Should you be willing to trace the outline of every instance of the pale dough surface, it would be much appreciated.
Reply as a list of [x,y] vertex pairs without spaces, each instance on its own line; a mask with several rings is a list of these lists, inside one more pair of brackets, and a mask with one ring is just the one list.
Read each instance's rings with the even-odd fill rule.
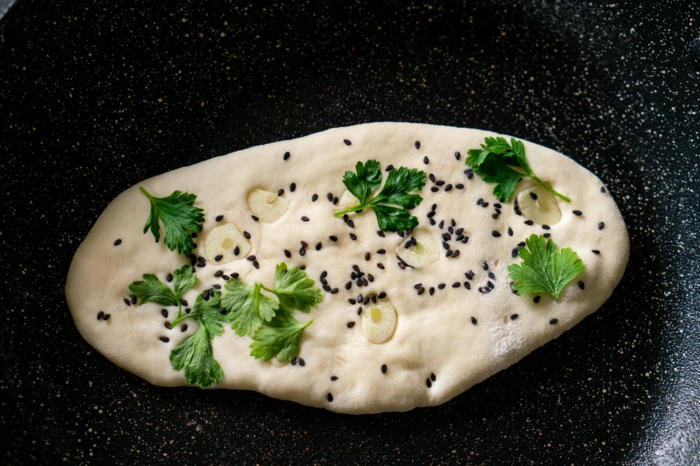
[[[225,378],[213,388],[254,390],[273,397],[345,413],[373,413],[439,405],[512,364],[596,311],[609,297],[622,276],[630,254],[627,230],[616,203],[596,176],[564,155],[525,141],[527,158],[535,174],[572,199],[570,204],[558,200],[563,219],[548,231],[560,248],[571,247],[584,262],[586,270],[563,290],[559,303],[545,295],[535,304],[532,295],[516,296],[509,287],[507,266],[522,260],[511,256],[511,250],[532,233],[546,233],[539,225],[529,226],[513,210],[513,199],[503,205],[499,217],[494,220],[493,184],[486,184],[476,175],[470,180],[464,175],[466,153],[494,133],[471,129],[406,123],[376,123],[332,129],[301,138],[254,147],[159,175],[132,186],[109,204],[75,254],[66,282],[66,298],[79,331],[90,344],[117,365],[159,386],[186,386],[185,375],[172,369],[168,354],[198,327],[189,319],[187,332],[165,328],[164,321],[173,319],[176,309],[169,308],[170,319],[163,318],[160,305],[126,306],[129,285],[146,273],[154,273],[162,280],[188,260],[141,232],[149,212],[149,200],[138,191],[139,185],[160,198],[177,190],[195,193],[207,217],[194,254],[203,257],[205,236],[213,228],[229,221],[251,235],[252,252],[258,258],[259,270],[244,258],[217,267],[215,261],[197,269],[198,283],[185,297],[191,304],[201,291],[224,281],[214,276],[215,271],[238,272],[242,281],[274,284],[275,264],[302,265],[319,287],[319,275],[326,270],[329,285],[340,290],[336,295],[323,291],[323,302],[308,314],[294,313],[299,322],[314,321],[303,333],[299,354],[306,366],[263,362],[249,356],[250,337],[239,337],[226,325],[223,335],[213,339],[214,356],[223,368]],[[372,157],[384,168],[390,164],[423,170],[446,182],[436,193],[430,180],[422,191],[423,202],[411,212],[439,244],[452,219],[470,236],[468,243],[451,246],[461,254],[456,258],[441,256],[437,261],[418,269],[398,267],[395,248],[406,240],[391,232],[380,238],[374,213],[368,210],[352,216],[354,229],[332,215],[335,208],[326,195],[342,196],[342,174]],[[384,291],[399,314],[395,335],[384,344],[371,344],[363,335],[360,315],[347,299]],[[276,223],[254,222],[246,202],[247,194],[256,187],[275,192],[282,187],[291,206]],[[375,278],[367,287],[344,289],[355,264]],[[430,225],[426,216],[437,203],[435,222],[445,221],[444,228]],[[493,291],[485,294],[477,290],[489,281],[488,272],[495,274]],[[474,271],[470,290],[451,284],[466,281],[465,272]],[[96,320],[98,311],[112,314],[109,321]],[[305,256],[298,255],[301,240],[309,244]],[[464,184],[464,188],[445,191],[446,184]],[[419,296],[413,285],[420,283],[427,291]],[[486,209],[476,204],[479,197],[490,203]],[[284,257],[284,248],[292,252],[292,258]],[[432,373],[436,380],[426,386]]]

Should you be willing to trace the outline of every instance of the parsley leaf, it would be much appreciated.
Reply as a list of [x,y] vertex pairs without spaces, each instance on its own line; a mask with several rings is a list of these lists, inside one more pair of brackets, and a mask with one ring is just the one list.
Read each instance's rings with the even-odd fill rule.
[[185,340],[171,352],[170,357],[171,364],[174,369],[178,371],[184,370],[188,383],[197,385],[201,388],[205,388],[220,381],[223,376],[223,371],[220,365],[213,357],[213,352],[210,341],[211,337],[205,326],[200,326],[199,330]]
[[242,336],[249,334],[260,327],[264,321],[271,320],[279,306],[278,302],[260,293],[263,284],[257,283],[252,287],[236,279],[231,279],[226,283],[225,288],[228,292],[223,295],[221,305],[225,308],[232,314],[232,327],[236,332],[237,335]]
[[425,172],[403,167],[390,171],[384,186],[380,192],[373,198],[369,199],[372,193],[380,184],[382,176],[379,163],[375,160],[368,160],[364,165],[360,161],[356,165],[356,173],[347,170],[344,175],[343,182],[350,192],[359,200],[360,204],[335,213],[334,216],[341,216],[348,213],[370,208],[374,210],[381,231],[401,231],[418,226],[418,219],[407,211],[414,208],[423,200],[419,194],[408,194],[412,191],[419,191],[424,187],[426,176]]
[[203,209],[192,206],[197,196],[193,194],[183,193],[177,190],[167,197],[159,198],[152,196],[141,186],[140,190],[149,200],[151,205],[150,214],[143,231],[144,235],[150,229],[157,243],[160,238],[160,232],[159,219],[162,223],[165,231],[164,242],[171,251],[177,249],[178,253],[188,256],[195,245],[190,235],[194,232],[201,232],[204,220]]
[[314,322],[311,320],[302,325],[287,312],[278,312],[270,322],[266,322],[264,327],[257,330],[251,338],[255,341],[250,345],[251,351],[251,356],[267,361],[276,355],[279,362],[290,361],[297,358],[299,344],[302,332],[307,327]]
[[558,301],[563,287],[572,280],[584,270],[583,262],[571,248],[565,248],[558,252],[558,247],[552,240],[533,234],[526,241],[526,247],[519,247],[519,255],[524,261],[520,264],[513,264],[508,266],[509,276],[514,282],[512,286],[520,295],[534,293],[546,292]]
[[[527,162],[523,143],[511,137],[510,146],[504,137],[485,137],[485,144],[481,144],[481,149],[470,149],[465,163],[487,183],[498,183],[492,193],[503,202],[510,200],[515,190],[517,184],[523,177],[529,177],[533,179],[545,189],[568,203],[571,199],[555,191],[535,175]],[[510,168],[515,167],[524,170],[524,173]]]
[[[188,383],[197,385],[201,388],[205,388],[220,381],[224,374],[222,369],[218,362],[214,359],[211,341],[214,337],[222,334],[223,328],[219,321],[230,322],[233,317],[228,313],[221,314],[221,293],[217,290],[208,290],[198,296],[190,313],[180,316],[173,321],[172,326],[176,325],[183,320],[188,319],[195,320],[199,325],[198,331],[186,339],[171,352],[170,359],[172,367],[177,371],[184,370]],[[203,299],[206,293],[207,299]]]
[[288,309],[296,309],[302,312],[308,313],[311,307],[316,307],[323,299],[321,294],[319,288],[313,286],[315,281],[307,277],[305,272],[296,267],[288,270],[286,263],[281,263],[276,266],[275,277],[275,289],[271,290],[264,287],[263,288],[274,293],[277,297],[281,306]]
[[129,287],[131,297],[136,297],[139,305],[152,302],[166,306],[178,305],[178,316],[180,315],[181,307],[181,297],[195,285],[197,279],[193,275],[192,267],[188,265],[184,265],[173,273],[173,290],[163,283],[153,274],[143,274],[143,281],[135,281]]

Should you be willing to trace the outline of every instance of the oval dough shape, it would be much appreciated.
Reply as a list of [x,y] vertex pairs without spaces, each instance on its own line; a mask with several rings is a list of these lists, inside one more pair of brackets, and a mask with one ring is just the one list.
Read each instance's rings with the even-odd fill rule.
[[[577,324],[604,304],[623,275],[629,252],[627,229],[613,198],[596,176],[566,156],[524,141],[528,162],[535,173],[573,201],[557,201],[563,217],[547,231],[516,213],[513,200],[501,202],[492,195],[494,185],[464,175],[466,153],[495,133],[470,129],[406,123],[373,123],[330,130],[294,140],[278,142],[218,157],[143,181],[122,193],[106,208],[76,252],[67,277],[66,298],[77,327],[88,343],[117,365],[159,386],[187,386],[184,374],[171,368],[169,353],[198,329],[190,319],[186,330],[165,328],[178,310],[151,303],[128,306],[129,284],[152,272],[165,284],[168,274],[190,261],[141,232],[150,210],[149,202],[137,189],[142,186],[155,196],[167,196],[176,189],[197,194],[195,205],[205,210],[202,239],[220,224],[214,219],[220,215],[246,235],[259,268],[247,259],[220,264],[211,261],[196,269],[197,284],[183,298],[191,304],[198,294],[236,273],[243,282],[273,284],[276,263],[302,267],[318,287],[322,272],[331,291],[322,291],[324,300],[308,314],[294,314],[301,323],[313,321],[302,333],[298,354],[306,364],[275,364],[250,357],[251,336],[240,337],[225,323],[223,333],[212,340],[213,354],[224,372],[223,380],[211,388],[256,390],[269,396],[344,413],[373,413],[439,405],[508,366]],[[368,209],[352,216],[353,226],[332,215],[338,208],[326,199],[343,196],[343,173],[372,158],[379,161],[385,182],[387,165],[421,169],[443,183],[428,182],[420,193],[424,201],[410,212],[435,239],[441,252],[436,260],[417,269],[399,262],[396,247],[407,239],[389,231],[379,236],[375,213]],[[558,303],[545,294],[535,303],[533,295],[517,296],[510,290],[507,266],[521,261],[512,250],[532,234],[548,233],[560,248],[571,247],[583,261],[586,269],[563,289]],[[366,340],[361,325],[349,325],[359,320],[357,299],[384,293],[395,309],[399,327],[382,345]],[[297,188],[284,194],[289,203],[284,216],[274,223],[255,222],[247,202],[247,194],[260,186],[290,186],[294,182]],[[199,241],[193,255],[204,255],[205,240]],[[459,230],[468,232],[469,242],[456,241]],[[356,265],[366,281],[351,278]],[[108,322],[95,317],[99,311],[112,315]],[[457,255],[446,256],[443,242]],[[309,246],[299,255],[301,241]],[[225,174],[236,173],[235,183]],[[286,151],[294,155],[284,161]]]

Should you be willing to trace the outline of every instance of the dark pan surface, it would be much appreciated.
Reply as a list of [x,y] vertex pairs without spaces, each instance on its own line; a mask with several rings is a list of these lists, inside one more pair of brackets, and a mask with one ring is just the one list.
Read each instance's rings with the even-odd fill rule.
[[[138,2],[19,0],[0,22],[0,143],[3,207],[0,252],[5,268],[0,338],[0,444],[3,464],[330,464],[414,462],[420,464],[700,464],[700,194],[700,8],[695,1],[535,1],[395,2],[279,3],[146,1]],[[442,406],[399,414],[346,416],[275,400],[251,392],[156,388],[107,361],[78,335],[62,294],[72,254],[104,208],[119,193],[141,179],[239,149],[340,126],[374,121],[408,121],[481,128],[510,134],[561,150],[600,176],[615,196],[628,225],[633,251],[625,277],[606,305],[571,331],[518,363]]]

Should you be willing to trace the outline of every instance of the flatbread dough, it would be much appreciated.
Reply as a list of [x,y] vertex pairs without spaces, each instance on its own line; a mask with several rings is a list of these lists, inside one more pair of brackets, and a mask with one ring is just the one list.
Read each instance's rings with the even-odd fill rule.
[[[161,305],[127,306],[128,286],[146,273],[154,273],[162,280],[188,260],[142,232],[149,210],[149,200],[137,190],[140,185],[159,198],[178,190],[197,194],[196,205],[205,210],[206,219],[194,255],[203,256],[205,239],[212,229],[228,222],[251,235],[250,241],[260,269],[244,258],[218,266],[212,261],[197,270],[198,284],[184,296],[192,304],[199,293],[216,283],[225,284],[214,272],[239,273],[243,282],[274,283],[275,264],[302,265],[318,286],[322,271],[335,293],[323,291],[324,301],[308,314],[294,313],[299,322],[314,321],[303,333],[299,354],[305,365],[260,361],[250,356],[251,337],[240,337],[226,324],[223,335],[213,339],[213,352],[225,375],[214,388],[254,390],[273,397],[345,413],[373,413],[439,405],[508,366],[580,322],[604,303],[622,277],[628,259],[629,243],[626,227],[614,200],[596,176],[564,155],[525,141],[528,163],[539,177],[573,200],[570,204],[557,199],[562,219],[546,231],[539,224],[529,225],[514,210],[514,198],[530,184],[522,180],[513,199],[502,204],[498,214],[492,185],[465,174],[464,157],[493,133],[471,129],[406,123],[376,123],[332,129],[302,138],[250,148],[156,176],[127,189],[107,207],[75,254],[67,279],[66,297],[75,322],[84,339],[112,362],[154,384],[164,386],[187,385],[184,374],[171,368],[169,353],[198,327],[189,319],[187,331],[166,328],[165,323],[175,318],[175,307],[164,318]],[[326,198],[343,196],[342,173],[371,158],[380,161],[385,181],[387,165],[415,167],[435,176],[421,192],[424,201],[410,212],[419,219],[420,229],[431,233],[439,246],[452,223],[470,237],[467,243],[450,243],[460,256],[446,258],[442,246],[439,259],[420,268],[400,268],[395,249],[406,240],[395,233],[377,234],[377,222],[372,210],[350,215],[354,228],[332,214],[338,208]],[[549,233],[560,248],[571,247],[585,263],[585,271],[565,287],[558,302],[544,294],[536,304],[533,295],[518,296],[510,290],[507,266],[522,261],[511,256],[514,247],[532,234]],[[397,327],[392,337],[383,344],[370,343],[363,334],[362,317],[348,299],[383,292],[397,311]],[[253,220],[246,198],[257,187],[275,193],[281,188],[290,205],[280,219],[272,223]],[[344,289],[355,265],[375,279],[366,286]],[[428,220],[433,204],[437,204],[433,226]],[[108,321],[95,318],[99,311],[112,315]],[[299,255],[302,240],[309,244],[304,256]]]

